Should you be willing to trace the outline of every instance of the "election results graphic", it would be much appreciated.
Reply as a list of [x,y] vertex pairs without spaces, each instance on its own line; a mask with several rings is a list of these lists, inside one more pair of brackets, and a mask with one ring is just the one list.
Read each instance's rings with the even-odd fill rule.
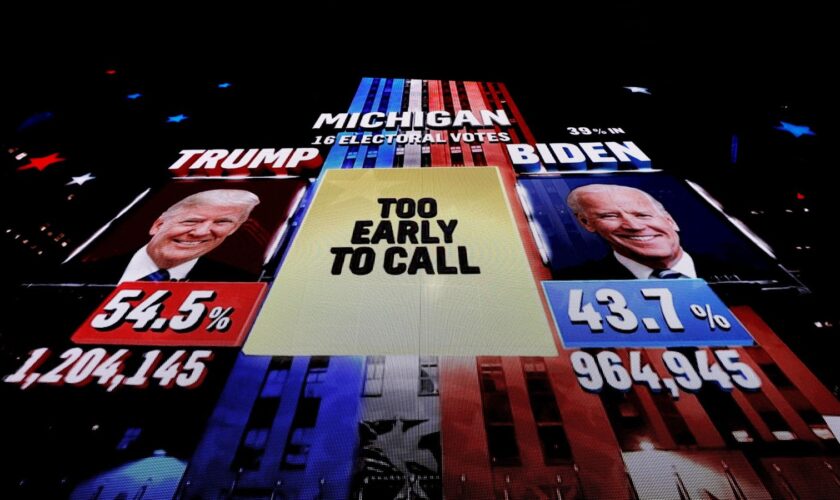
[[497,168],[479,168],[327,170],[244,350],[248,354],[294,355],[321,354],[402,354],[445,355],[508,354],[553,355],[556,351],[537,289],[515,229]]
[[[348,87],[338,83],[310,82],[325,92],[279,134],[236,123],[217,134],[222,119],[243,119],[259,86],[238,91],[236,81],[216,81],[205,94],[229,114],[214,121],[201,113],[174,111],[162,121],[172,137],[137,160],[137,175],[115,175],[104,167],[64,177],[60,167],[96,165],[95,155],[77,160],[83,149],[39,152],[28,137],[45,115],[22,128],[9,185],[29,196],[57,193],[48,219],[40,206],[13,214],[5,247],[32,254],[40,265],[18,269],[0,310],[0,394],[8,410],[0,432],[8,462],[0,487],[2,498],[143,499],[706,499],[837,498],[840,494],[840,406],[834,377],[815,348],[816,329],[801,326],[817,289],[714,195],[718,193],[661,154],[658,129],[640,130],[640,99],[655,98],[643,87],[619,87],[592,100],[592,115],[567,112],[559,94],[534,104],[527,81],[514,91],[503,82],[366,77]],[[148,96],[133,89],[120,105],[133,114]]]

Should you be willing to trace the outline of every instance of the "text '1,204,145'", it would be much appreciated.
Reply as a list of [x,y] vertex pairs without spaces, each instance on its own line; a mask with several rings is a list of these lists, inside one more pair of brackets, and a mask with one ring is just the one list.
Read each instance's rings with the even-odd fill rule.
[[[22,365],[13,373],[3,378],[6,383],[20,384],[21,389],[26,389],[35,384],[85,386],[95,381],[109,392],[122,387],[145,388],[156,382],[162,388],[180,388],[191,389],[199,386],[207,374],[207,363],[213,359],[213,352],[209,350],[177,350],[168,355],[159,350],[149,350],[138,356],[132,357],[133,353],[128,349],[123,348],[110,353],[103,348],[84,349],[75,347],[66,350],[55,358],[49,348],[43,347],[31,351]],[[46,371],[41,368],[50,361],[60,361],[57,365]]]

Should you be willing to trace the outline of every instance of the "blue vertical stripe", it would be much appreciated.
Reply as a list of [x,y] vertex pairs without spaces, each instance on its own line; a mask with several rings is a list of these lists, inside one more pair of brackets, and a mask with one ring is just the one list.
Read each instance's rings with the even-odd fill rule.
[[374,78],[363,78],[350,106],[349,112],[364,112],[364,106],[371,88],[374,82]]
[[[390,98],[387,104],[386,112],[400,112],[402,109],[402,100],[405,84],[405,79],[395,79],[391,81],[391,87]],[[375,165],[376,168],[393,167],[395,158],[396,143],[386,144],[379,147]],[[393,135],[390,132],[385,135]]]
[[378,111],[380,106],[380,101],[381,103],[383,93],[387,83],[387,79],[376,79],[378,84],[372,105],[369,111]]
[[737,135],[733,134],[731,141],[730,161],[733,165],[737,163],[738,154],[739,140]]
[[[387,84],[387,79],[378,78],[372,83],[376,83],[376,89],[370,109],[366,111],[378,111],[381,103],[383,94]],[[366,157],[369,149],[375,146],[360,145],[352,168],[364,168]],[[372,132],[364,132],[361,136],[363,137],[372,135]]]
[[324,163],[321,173],[319,174],[318,181],[319,182],[325,171],[329,169],[342,168],[345,159],[349,149],[349,146],[343,146],[338,144],[343,136],[350,136],[355,135],[352,133],[342,132],[337,134],[335,143],[331,148]]
[[[315,425],[305,430],[304,440],[309,447],[304,471],[282,470],[280,477],[283,481],[283,490],[289,498],[313,498],[335,499],[350,498],[351,481],[358,447],[358,427],[362,412],[360,399],[363,383],[364,357],[341,356],[343,357],[330,357],[329,366],[322,381],[310,384],[305,377],[307,363],[297,362],[302,358],[296,357],[294,367],[299,369],[298,373],[302,384],[295,385],[294,390],[284,391],[283,397],[295,397],[320,398],[320,403]],[[283,420],[293,435],[295,411],[278,416],[278,420]]]
[[[366,155],[368,151],[368,145],[359,145],[357,155],[354,163],[352,168],[363,168],[365,160]],[[372,132],[365,132],[356,135],[360,138],[366,136],[370,136]]]

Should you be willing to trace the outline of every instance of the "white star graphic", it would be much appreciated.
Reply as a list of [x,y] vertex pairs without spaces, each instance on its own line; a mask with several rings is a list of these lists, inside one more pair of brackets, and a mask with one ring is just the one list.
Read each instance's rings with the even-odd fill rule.
[[81,176],[73,177],[72,176],[72,180],[65,185],[72,185],[74,184],[82,186],[86,182],[96,178],[91,173],[87,173]]
[[626,86],[622,88],[624,88],[632,92],[633,93],[642,93],[646,94],[651,95],[651,94],[648,88],[643,87],[627,86]]

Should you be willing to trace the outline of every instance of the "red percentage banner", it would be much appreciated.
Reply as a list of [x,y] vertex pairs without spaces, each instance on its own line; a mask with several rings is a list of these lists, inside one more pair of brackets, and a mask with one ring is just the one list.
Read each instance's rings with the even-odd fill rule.
[[72,341],[82,344],[155,345],[162,346],[240,346],[251,326],[267,287],[265,283],[137,282],[128,282],[122,284],[99,306],[73,335]]

